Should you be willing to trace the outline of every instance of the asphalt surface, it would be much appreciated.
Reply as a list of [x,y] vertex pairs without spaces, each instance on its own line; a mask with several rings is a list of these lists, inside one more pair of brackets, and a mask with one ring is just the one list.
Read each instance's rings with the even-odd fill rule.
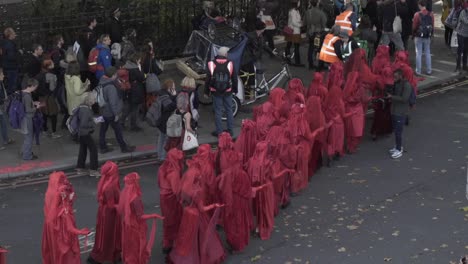
[[[439,93],[418,100],[416,108],[412,113],[410,126],[404,129],[404,146],[407,151],[398,161],[390,159],[387,150],[393,146],[393,137],[385,137],[373,142],[367,136],[356,154],[346,156],[329,168],[322,168],[311,180],[308,188],[297,197],[293,197],[291,205],[281,212],[275,220],[275,228],[270,240],[264,242],[254,237],[244,253],[227,256],[226,263],[374,263],[457,263],[461,255],[468,253],[468,213],[458,209],[468,205],[466,194],[468,151],[467,147],[468,113],[466,106],[468,102],[468,85],[443,93]],[[0,191],[0,244],[9,248],[8,263],[16,264],[41,263],[41,241],[43,217],[42,209],[46,184],[30,186]],[[75,206],[77,227],[94,227],[96,218],[96,178],[81,177],[72,180],[77,196]],[[157,168],[154,164],[121,171],[122,176],[131,171],[140,172],[146,213],[160,212],[157,182]],[[164,257],[161,251],[161,222],[159,225],[151,263],[164,263]],[[88,254],[83,254],[84,261]]]

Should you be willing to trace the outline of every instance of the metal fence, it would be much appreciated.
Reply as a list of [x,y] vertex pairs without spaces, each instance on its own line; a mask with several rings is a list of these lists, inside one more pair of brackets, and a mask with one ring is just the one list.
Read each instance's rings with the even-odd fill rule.
[[[191,20],[198,14],[202,12],[201,4],[194,0],[156,0],[149,4],[139,4],[122,8],[122,21],[124,28],[135,28],[138,33],[137,41],[141,44],[145,38],[149,38],[156,42],[157,55],[162,58],[169,58],[181,55],[186,42],[190,35],[192,28]],[[27,51],[33,43],[49,44],[50,37],[57,34],[63,35],[67,44],[72,44],[78,31],[84,28],[87,20],[94,17],[98,22],[97,32],[106,33],[106,26],[110,20],[111,10],[106,10],[102,7],[94,7],[92,12],[72,12],[66,9],[61,15],[32,17],[20,13],[22,4],[18,4],[16,7],[7,9],[3,11],[4,16],[0,17],[0,28],[13,27],[18,34],[17,45]],[[215,2],[223,15],[241,17],[245,15],[248,8],[256,0],[227,0]]]

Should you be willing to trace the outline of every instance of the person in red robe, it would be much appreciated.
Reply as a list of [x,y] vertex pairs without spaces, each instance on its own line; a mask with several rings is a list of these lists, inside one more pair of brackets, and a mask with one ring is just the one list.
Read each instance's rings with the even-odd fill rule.
[[5,249],[1,247],[0,248],[0,264],[4,264],[8,263],[6,261],[6,255],[8,251]]
[[327,150],[328,160],[327,160],[329,167],[332,158],[337,159],[344,154],[344,128],[343,117],[345,113],[345,109],[344,104],[342,97],[342,93],[341,89],[337,86],[332,86],[323,105],[323,112],[325,116],[327,123],[331,122],[331,126],[328,128],[327,137]]
[[381,75],[382,71],[386,66],[390,65],[390,59],[389,46],[379,45],[376,50],[376,54],[372,61],[372,71],[374,74]]
[[221,173],[217,179],[217,183],[221,200],[224,205],[221,214],[222,219],[227,242],[231,252],[240,252],[248,245],[250,237],[250,231],[253,227],[253,217],[251,205],[256,192],[264,186],[256,187],[251,187],[250,183],[250,179],[247,173],[242,169],[242,154],[237,152],[237,158],[233,157],[231,161],[232,165],[228,169]]
[[182,214],[182,208],[179,202],[177,195],[179,193],[181,177],[182,177],[184,156],[183,152],[177,149],[173,149],[168,152],[166,160],[160,167],[158,171],[158,184],[160,191],[160,198],[161,212],[165,220],[163,222],[163,251],[165,254],[169,253],[173,246],[174,241],[177,235]]
[[340,90],[344,81],[343,79],[344,77],[343,71],[344,71],[343,67],[344,67],[342,62],[340,61],[339,61],[332,64],[328,75],[328,80],[327,85],[329,92],[332,87],[336,86],[340,88]]
[[305,95],[305,91],[303,83],[301,79],[297,78],[294,78],[290,80],[288,84],[288,89],[285,95],[285,98],[288,103],[289,107],[289,108],[295,103],[297,94],[300,94],[304,96]]
[[306,114],[306,118],[311,132],[318,131],[311,152],[309,166],[309,171],[310,175],[314,175],[316,171],[320,168],[323,162],[323,150],[326,145],[326,132],[325,128],[326,126],[325,117],[322,110],[322,105],[320,97],[316,96],[310,96],[306,103],[307,110]]
[[276,123],[281,124],[282,124],[286,121],[289,114],[289,107],[287,102],[285,99],[285,95],[286,93],[284,89],[280,88],[275,88],[270,91],[269,99],[268,101],[272,103],[275,108],[275,113]]
[[201,176],[201,186],[204,193],[203,195],[205,204],[212,204],[218,201],[217,197],[216,180],[216,172],[215,168],[216,154],[211,150],[211,146],[208,144],[202,144],[197,148],[197,153],[193,156],[192,161],[198,163],[201,171],[200,178]]
[[253,187],[265,186],[258,192],[253,201],[254,213],[256,217],[256,231],[262,240],[266,240],[270,238],[274,226],[274,222],[275,204],[276,206],[274,188],[271,180],[272,162],[268,155],[268,144],[266,141],[262,141],[256,144],[255,153],[247,163],[247,172],[249,176],[251,185]]
[[119,204],[120,188],[119,172],[118,165],[111,161],[107,161],[101,168],[101,174],[102,176],[98,184],[97,197],[99,205],[98,209],[96,229],[95,240],[93,249],[88,259],[88,263],[103,263],[108,262],[117,263],[121,258],[121,218],[117,211],[117,205]]
[[258,134],[257,136],[257,127],[255,122],[251,120],[246,119],[242,121],[241,131],[240,134],[236,140],[235,145],[235,149],[243,154],[243,164],[246,164],[253,154],[257,143]]
[[386,95],[387,91],[391,90],[394,82],[393,77],[393,70],[388,64],[381,72],[379,81],[380,85],[378,85],[376,89],[373,90],[372,99],[372,105],[374,112],[371,130],[372,139],[375,141],[379,135],[380,136],[390,134],[393,132],[392,126],[391,107],[391,101]]
[[311,97],[312,96],[316,96],[320,97],[321,100],[324,101],[328,92],[328,91],[327,87],[323,84],[323,73],[321,72],[315,72],[314,74],[313,81],[310,83],[309,88],[307,92],[307,98]]
[[45,195],[44,214],[44,221],[42,241],[42,259],[43,263],[52,264],[81,264],[80,249],[78,235],[87,235],[91,232],[87,228],[81,229],[76,229],[75,219],[73,211],[73,205],[74,193],[73,188],[63,172],[55,172],[50,175],[47,190]]
[[260,111],[256,121],[257,127],[257,132],[258,140],[261,141],[265,140],[266,137],[271,127],[276,124],[276,119],[274,113],[275,113],[275,109],[273,104],[269,102],[266,102],[261,105],[261,111]]
[[365,116],[362,105],[363,89],[361,89],[359,78],[360,76],[358,72],[354,71],[349,73],[343,94],[345,106],[345,110],[347,113],[351,113],[349,117],[343,120],[345,121],[347,150],[350,153],[355,153],[363,135],[365,122]]
[[[178,233],[174,243],[174,247],[169,256],[168,263],[179,264],[218,264],[224,262],[225,254],[222,242],[216,230],[216,224],[218,220],[220,212],[221,204],[204,205],[203,191],[201,185],[201,171],[198,163],[194,162],[189,164],[188,170],[184,174],[182,178],[180,191],[178,195],[183,207],[183,211]],[[212,214],[207,213],[214,209]]]
[[[220,175],[234,165],[232,161],[238,160],[240,154],[242,155],[242,153],[236,150],[235,145],[230,134],[226,132],[224,132],[219,135],[218,140],[218,149],[216,153],[216,167],[217,175]],[[241,157],[241,163],[242,161],[242,156]]]
[[[144,208],[141,196],[142,195],[139,182],[140,180],[138,173],[130,173],[124,177],[125,187],[121,192],[118,207],[118,212],[120,213],[122,221],[122,262],[126,264],[144,264],[148,263],[153,245],[156,231],[156,219],[163,219],[163,217],[157,214],[144,214]],[[149,240],[147,242],[147,231],[148,227],[146,221],[149,219],[153,219]]]

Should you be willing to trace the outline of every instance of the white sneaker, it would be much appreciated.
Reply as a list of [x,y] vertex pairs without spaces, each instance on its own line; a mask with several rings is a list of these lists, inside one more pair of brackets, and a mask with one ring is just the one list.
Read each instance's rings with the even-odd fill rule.
[[391,157],[394,159],[396,159],[402,157],[403,153],[402,149],[401,151],[396,150],[396,151],[392,153]]
[[98,172],[100,171],[94,170],[90,170],[89,172],[89,176],[92,177],[100,178],[101,176],[102,175]]
[[[397,147],[395,147],[391,149],[390,148],[389,153],[392,154],[397,151],[399,151],[395,148]],[[401,152],[403,152],[403,147],[401,147]]]

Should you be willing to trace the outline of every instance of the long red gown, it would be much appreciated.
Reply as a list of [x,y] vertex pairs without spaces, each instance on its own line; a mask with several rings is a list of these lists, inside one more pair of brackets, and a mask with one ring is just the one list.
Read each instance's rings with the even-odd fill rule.
[[291,107],[296,101],[296,97],[298,94],[305,95],[305,91],[304,86],[301,79],[297,78],[294,78],[290,80],[288,84],[288,89],[285,95],[285,98],[288,103],[289,107]]
[[98,189],[97,196],[99,205],[98,209],[95,239],[94,246],[90,256],[93,260],[100,263],[109,262],[116,262],[121,259],[121,220],[120,216],[117,212],[116,206],[119,204],[120,188],[119,173],[118,166],[114,162],[108,161],[101,167],[101,174],[102,176],[98,184]]
[[362,103],[363,89],[362,91],[359,79],[359,72],[353,71],[348,74],[348,78],[345,86],[344,93],[345,110],[347,113],[351,113],[349,117],[344,119],[345,120],[347,149],[351,153],[356,152],[358,146],[363,135],[365,118]]
[[182,208],[178,200],[177,195],[179,191],[183,167],[183,162],[184,156],[182,151],[177,149],[173,149],[168,152],[166,160],[159,169],[158,174],[158,183],[160,190],[160,198],[161,212],[165,219],[163,222],[163,249],[169,249],[173,247],[174,240],[177,236],[178,231],[182,214]]
[[184,206],[178,234],[175,240],[174,247],[169,256],[169,262],[176,264],[215,264],[222,263],[225,257],[225,254],[222,243],[216,230],[216,224],[219,218],[220,208],[215,209],[211,217],[203,203],[202,193],[202,189],[200,185],[200,170],[197,164],[192,164],[184,174],[182,180],[179,196]]
[[211,150],[211,146],[208,144],[199,145],[196,155],[193,156],[192,161],[198,163],[201,173],[200,175],[201,179],[201,186],[204,193],[204,204],[211,204],[217,202],[216,174],[215,167],[216,154]]
[[52,264],[62,264],[64,263],[77,264],[81,263],[80,254],[80,248],[78,239],[78,235],[85,235],[89,234],[89,230],[85,228],[80,230],[76,228],[73,210],[73,205],[74,193],[73,188],[63,172],[55,172],[50,175],[48,187],[45,197],[44,212],[45,217],[44,222],[42,242],[42,259],[43,263]]
[[322,110],[322,105],[320,97],[316,96],[310,96],[307,101],[306,105],[307,107],[306,118],[308,122],[311,131],[313,132],[319,129],[322,129],[322,131],[318,133],[313,144],[313,146],[310,157],[309,168],[309,173],[312,177],[321,166],[323,160],[322,155],[323,149],[326,143],[326,132],[324,128],[326,127],[325,117]]
[[8,263],[6,261],[6,255],[8,251],[5,249],[0,247],[0,264],[4,264]]
[[332,64],[329,71],[328,78],[327,87],[329,91],[335,86],[339,87],[341,90],[342,85],[344,81],[344,73],[343,75],[344,70],[344,66],[342,62],[340,61],[339,61]]
[[327,153],[330,158],[336,154],[343,155],[344,153],[344,125],[342,117],[345,112],[344,104],[342,98],[342,93],[340,88],[336,86],[331,88],[323,105],[324,109],[324,114],[327,122],[333,122],[328,130],[327,141]]
[[269,102],[266,102],[261,105],[261,111],[259,111],[257,118],[256,125],[257,123],[257,130],[258,140],[261,141],[265,140],[266,137],[270,129],[274,124],[275,126],[276,120],[274,114],[275,113],[275,109],[273,104]]
[[257,143],[254,154],[247,164],[247,172],[250,178],[251,186],[256,187],[261,186],[266,184],[267,186],[259,191],[253,201],[253,206],[256,219],[256,225],[261,239],[266,240],[270,238],[274,225],[275,204],[276,206],[274,190],[271,180],[272,174],[271,172],[272,168],[272,161],[268,157],[268,144],[266,141],[262,141]]
[[[125,186],[120,195],[120,199],[118,209],[122,219],[122,262],[126,264],[144,264],[148,263],[153,245],[156,229],[155,218],[163,218],[156,214],[145,215],[143,203],[141,199],[141,191],[139,183],[140,176],[136,173],[131,173],[124,177]],[[153,219],[152,227],[149,239],[147,242],[147,219]]]
[[243,169],[240,162],[242,161],[242,154],[239,153],[237,160],[232,160],[233,165],[218,176],[217,180],[218,182],[219,194],[221,202],[225,205],[222,209],[221,216],[223,219],[223,225],[226,236],[227,243],[229,244],[233,251],[241,251],[248,245],[250,237],[250,231],[253,226],[253,217],[251,205],[252,203],[252,190],[249,177],[247,173]]
[[242,123],[240,135],[238,137],[235,142],[235,150],[241,152],[243,155],[243,164],[246,164],[253,154],[255,150],[255,147],[257,143],[257,127],[255,122],[251,120],[245,119]]

